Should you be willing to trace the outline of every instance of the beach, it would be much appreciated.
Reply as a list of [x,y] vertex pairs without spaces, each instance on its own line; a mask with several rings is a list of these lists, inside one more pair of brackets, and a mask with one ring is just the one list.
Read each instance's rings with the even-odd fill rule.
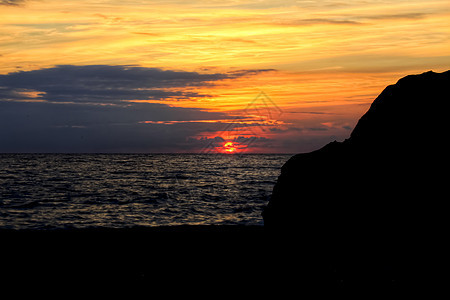
[[60,286],[76,286],[80,288],[93,286],[123,287],[129,285],[177,293],[186,290],[201,292],[211,291],[229,293],[280,294],[290,291],[306,291],[314,289],[323,291],[354,287],[370,286],[383,289],[396,287],[396,275],[391,261],[383,266],[374,262],[378,259],[361,260],[341,244],[330,249],[332,243],[326,242],[312,246],[307,244],[299,238],[274,237],[261,226],[169,226],[165,227],[139,227],[124,229],[112,229],[102,228],[62,230],[0,230],[3,242],[2,252],[6,265],[2,272],[5,282],[51,283]]

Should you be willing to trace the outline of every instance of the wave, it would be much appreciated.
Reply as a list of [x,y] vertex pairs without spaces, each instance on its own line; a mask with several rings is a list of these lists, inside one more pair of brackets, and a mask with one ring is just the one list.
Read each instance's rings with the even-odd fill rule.
[[252,225],[261,225],[261,207],[267,203],[267,199],[280,172],[280,168],[288,159],[290,155],[249,155],[241,158],[211,155],[112,155],[102,154],[86,155],[22,154],[18,160],[16,155],[0,155],[0,202],[2,206],[2,213],[0,217],[0,228],[12,227],[19,228],[63,228],[70,225],[79,228],[90,226],[130,227],[137,224],[150,226],[231,224]]

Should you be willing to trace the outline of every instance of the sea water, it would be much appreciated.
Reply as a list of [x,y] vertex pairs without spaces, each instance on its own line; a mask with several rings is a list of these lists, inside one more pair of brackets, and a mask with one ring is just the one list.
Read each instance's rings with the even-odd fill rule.
[[137,226],[206,225],[263,225],[261,214],[263,208],[268,202],[282,165],[288,160],[291,155],[263,154],[230,155],[200,154],[0,154],[0,228],[27,229],[90,228],[94,227],[125,228]]

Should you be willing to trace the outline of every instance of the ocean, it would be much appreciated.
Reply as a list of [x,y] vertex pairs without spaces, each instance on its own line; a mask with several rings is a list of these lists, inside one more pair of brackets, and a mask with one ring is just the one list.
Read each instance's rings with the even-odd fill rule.
[[138,226],[209,225],[264,225],[261,214],[263,207],[267,204],[282,166],[291,156],[287,154],[247,154],[241,155],[211,154],[0,154],[0,229],[35,229],[126,228]]

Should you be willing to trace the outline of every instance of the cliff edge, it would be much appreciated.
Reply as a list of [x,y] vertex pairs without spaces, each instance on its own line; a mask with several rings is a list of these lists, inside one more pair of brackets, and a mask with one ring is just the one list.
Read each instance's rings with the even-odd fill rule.
[[393,85],[388,86],[375,100],[368,111],[362,116],[348,139],[342,142],[333,142],[314,152],[295,155],[286,162],[274,188],[271,200],[263,211],[264,225],[270,232],[295,232],[303,237],[340,238],[356,239],[367,238],[393,242],[408,236],[428,236],[441,233],[447,213],[446,202],[447,153],[448,119],[447,110],[450,99],[450,71],[435,73],[431,71],[418,75],[406,76]]

